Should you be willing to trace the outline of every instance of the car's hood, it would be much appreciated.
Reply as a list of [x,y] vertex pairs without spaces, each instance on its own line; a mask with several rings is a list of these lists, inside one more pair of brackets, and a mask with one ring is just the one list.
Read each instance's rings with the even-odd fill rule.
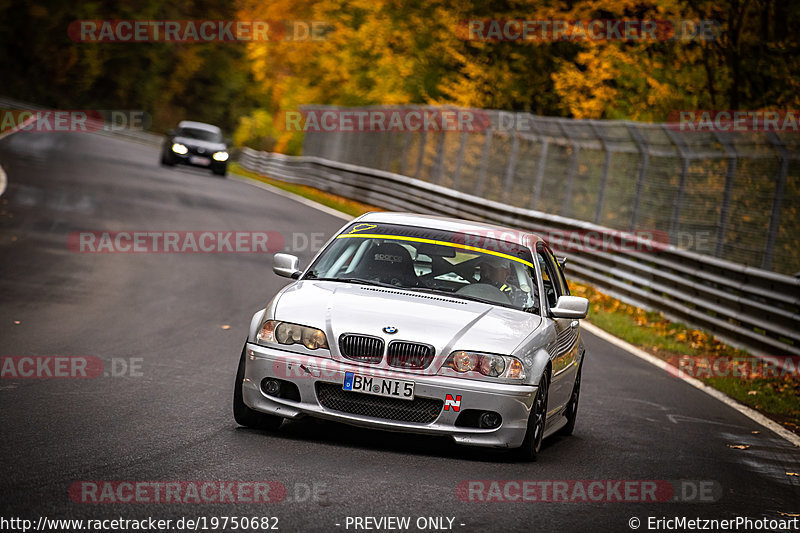
[[[336,282],[307,280],[298,282],[288,287],[280,296],[275,311],[275,319],[323,329],[331,346],[331,355],[339,359],[338,340],[343,333],[357,333],[380,337],[387,343],[392,340],[404,340],[429,344],[435,347],[437,355],[436,363],[430,367],[437,368],[452,350],[472,350],[509,355],[541,322],[541,318],[530,313],[488,304],[426,293],[405,291],[380,287]],[[382,330],[389,325],[398,331],[391,335]]]
[[188,147],[202,148],[212,153],[218,151],[225,151],[226,147],[224,143],[206,141],[188,137],[177,136],[173,140],[174,143],[182,144]]

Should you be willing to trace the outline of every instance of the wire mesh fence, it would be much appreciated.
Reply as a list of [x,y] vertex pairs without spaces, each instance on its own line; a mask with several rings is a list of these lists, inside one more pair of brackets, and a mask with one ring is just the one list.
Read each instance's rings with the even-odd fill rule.
[[[437,130],[421,128],[414,131],[380,130],[345,131],[341,128],[306,130],[303,154],[397,173],[505,204],[586,221],[622,231],[653,232],[668,236],[671,244],[683,249],[785,274],[800,272],[800,133],[767,131],[726,132],[718,131],[683,131],[675,125],[551,118],[519,113],[473,110],[488,118],[486,128]],[[328,106],[304,108],[304,112],[338,110]],[[407,112],[412,108],[393,108]]]

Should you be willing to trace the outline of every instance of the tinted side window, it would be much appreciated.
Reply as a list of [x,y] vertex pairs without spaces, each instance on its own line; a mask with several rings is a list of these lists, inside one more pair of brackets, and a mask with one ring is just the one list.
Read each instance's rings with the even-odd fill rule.
[[551,261],[554,266],[558,284],[559,284],[561,290],[560,293],[562,295],[569,295],[570,293],[569,288],[564,275],[563,270],[551,250],[547,249],[547,253]]
[[559,280],[559,276],[547,254],[540,250],[536,254],[541,268],[545,293],[547,301],[550,307],[554,307],[559,296],[563,294]]

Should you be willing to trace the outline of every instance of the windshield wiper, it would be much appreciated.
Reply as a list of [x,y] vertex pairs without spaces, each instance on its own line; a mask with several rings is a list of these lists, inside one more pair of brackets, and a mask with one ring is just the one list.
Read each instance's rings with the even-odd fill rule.
[[335,281],[345,283],[361,284],[365,285],[386,287],[401,290],[406,288],[400,287],[387,283],[380,282],[376,281],[359,278],[352,277],[338,278],[329,277],[321,278],[312,277],[308,279],[312,279],[318,281]]
[[422,292],[433,294],[446,297],[465,299],[482,303],[505,306],[504,304],[494,301],[473,296],[465,295],[454,292],[447,292],[430,288],[422,287],[413,287],[404,289],[409,291]]
[[332,278],[330,277],[324,278],[308,277],[315,281],[336,281],[346,283],[360,284],[385,287],[401,291],[417,292],[421,292],[459,299],[463,299],[496,306],[500,306],[520,310],[519,308],[511,304],[506,304],[495,301],[472,296],[455,293],[447,292],[426,287],[403,287],[377,281],[351,277],[349,278]]

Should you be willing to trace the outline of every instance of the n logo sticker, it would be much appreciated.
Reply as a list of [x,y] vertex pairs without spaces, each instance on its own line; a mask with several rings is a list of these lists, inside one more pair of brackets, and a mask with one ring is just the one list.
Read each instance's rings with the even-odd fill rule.
[[457,395],[454,400],[453,395],[447,394],[445,399],[444,406],[444,411],[450,410],[451,406],[453,411],[459,412],[460,408],[461,400],[461,395]]

